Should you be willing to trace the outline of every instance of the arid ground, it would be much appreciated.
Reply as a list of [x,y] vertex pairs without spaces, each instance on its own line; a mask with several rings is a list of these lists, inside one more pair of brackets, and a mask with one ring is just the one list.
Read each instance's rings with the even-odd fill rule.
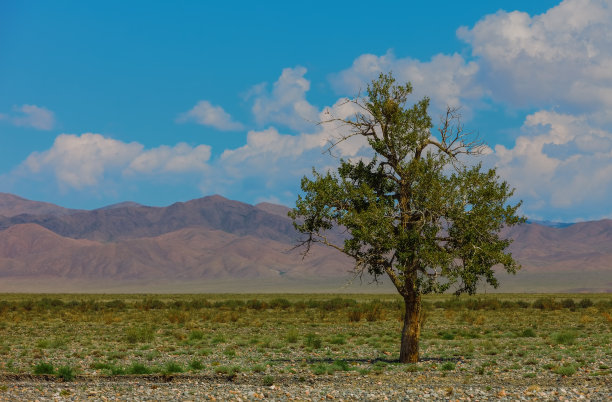
[[97,400],[200,400],[204,399],[255,400],[259,399],[298,400],[340,399],[345,400],[457,399],[472,400],[501,399],[575,399],[606,400],[612,395],[612,296],[608,294],[559,295],[507,294],[455,297],[450,295],[426,297],[420,363],[398,364],[402,304],[396,295],[263,294],[243,295],[47,295],[5,294],[0,295],[0,400],[92,399]]

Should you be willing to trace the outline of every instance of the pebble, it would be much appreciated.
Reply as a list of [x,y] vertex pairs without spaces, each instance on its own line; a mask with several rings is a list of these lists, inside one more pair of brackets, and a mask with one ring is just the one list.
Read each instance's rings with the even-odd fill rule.
[[482,383],[463,384],[448,378],[433,377],[417,381],[390,375],[365,382],[364,377],[348,376],[318,376],[312,385],[306,385],[289,377],[277,377],[278,384],[262,388],[260,379],[245,377],[243,382],[218,383],[209,380],[185,377],[168,383],[151,381],[143,377],[136,379],[83,379],[70,383],[44,383],[33,381],[0,381],[0,401],[37,400],[41,401],[60,400],[148,401],[164,400],[193,401],[203,400],[240,401],[275,400],[280,401],[298,400],[311,401],[331,400],[352,401],[396,401],[419,400],[436,401],[459,400],[467,401],[498,400],[574,400],[607,401],[612,399],[611,378],[594,379],[566,386],[504,383],[504,386]]

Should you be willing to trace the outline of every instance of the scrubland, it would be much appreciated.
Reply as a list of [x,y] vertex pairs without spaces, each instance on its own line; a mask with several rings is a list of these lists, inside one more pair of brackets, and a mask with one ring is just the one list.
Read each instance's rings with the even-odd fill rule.
[[425,297],[420,363],[407,365],[397,363],[403,304],[395,295],[314,295],[305,294],[267,295],[44,295],[0,294],[0,399],[64,397],[78,399],[88,397],[114,399],[201,398],[254,399],[263,398],[286,399],[375,399],[382,398],[473,399],[529,397],[538,398],[578,398],[603,399],[611,395],[612,371],[612,296],[607,294],[563,295],[500,294],[456,297],[449,295]]

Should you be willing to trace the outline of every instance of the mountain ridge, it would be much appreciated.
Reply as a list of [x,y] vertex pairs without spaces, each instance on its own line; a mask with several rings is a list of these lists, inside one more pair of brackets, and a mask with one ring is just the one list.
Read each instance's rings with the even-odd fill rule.
[[[27,212],[0,218],[0,291],[31,291],[27,284],[54,279],[77,284],[103,282],[116,286],[132,281],[139,283],[193,283],[200,281],[211,285],[220,281],[240,283],[250,288],[256,283],[268,284],[280,281],[299,289],[300,283],[340,282],[350,278],[351,260],[335,250],[318,245],[305,260],[293,247],[299,237],[287,215],[288,207],[267,203],[252,205],[218,196],[210,196],[172,204],[166,207],[151,207],[129,202],[91,210],[73,210],[0,193],[0,214],[4,204],[9,212]],[[612,220],[605,220],[576,223],[570,226],[554,227],[531,223],[505,229],[503,234],[515,240],[509,249],[524,267],[516,277],[503,277],[502,285],[515,283],[517,289],[564,291],[572,289],[587,289],[612,292]]]

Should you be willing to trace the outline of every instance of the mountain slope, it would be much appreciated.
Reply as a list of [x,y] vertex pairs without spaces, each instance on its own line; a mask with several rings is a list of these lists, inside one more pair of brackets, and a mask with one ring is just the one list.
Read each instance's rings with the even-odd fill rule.
[[[81,239],[71,239],[60,236],[38,225],[29,223],[14,226],[0,233],[0,277],[15,276],[52,276],[70,279],[76,278],[125,280],[130,279],[157,280],[171,279],[191,280],[233,278],[241,279],[273,277],[283,275],[292,278],[315,276],[340,276],[350,262],[330,250],[319,247],[313,249],[313,259],[301,260],[298,251],[290,251],[285,243],[248,236],[237,236],[223,231],[200,228],[188,228],[155,237],[123,240],[107,243]],[[328,264],[319,264],[324,259]]]
[[[41,207],[45,214],[22,214],[0,218],[0,291],[32,291],[28,285],[37,281],[43,283],[45,291],[53,291],[50,283],[75,281],[74,289],[83,289],[83,284],[107,283],[110,289],[128,282],[137,284],[130,290],[141,289],[141,283],[157,283],[162,290],[168,283],[183,284],[229,282],[239,284],[231,289],[240,290],[241,285],[257,290],[257,283],[294,283],[293,289],[300,289],[302,282],[343,284],[350,277],[351,261],[335,250],[321,246],[314,248],[307,258],[301,259],[300,250],[291,250],[298,237],[287,214],[288,207],[265,203],[254,206],[216,196],[212,196],[162,207],[147,207],[130,203],[89,211],[71,211],[49,204],[26,201],[21,210],[30,204],[32,210]],[[550,227],[532,223],[504,230],[504,235],[515,239],[510,250],[524,268],[515,276],[499,275],[503,291],[612,291],[612,219],[593,222],[583,222],[564,227]],[[0,199],[23,203],[23,199],[6,197]],[[61,288],[70,291],[70,284]]]
[[12,194],[4,193],[0,193],[0,216],[10,217],[22,214],[43,215],[65,215],[76,212],[77,210],[68,209],[49,203],[29,200]]
[[290,244],[295,241],[296,234],[289,219],[266,211],[244,203],[229,200],[219,196],[211,196],[184,202],[178,202],[167,207],[127,206],[78,212],[68,215],[41,215],[27,214],[0,218],[0,230],[5,229],[17,224],[34,223],[65,237],[103,241],[113,241],[144,237],[152,237],[189,227],[201,227],[220,230],[239,235],[253,235]]

